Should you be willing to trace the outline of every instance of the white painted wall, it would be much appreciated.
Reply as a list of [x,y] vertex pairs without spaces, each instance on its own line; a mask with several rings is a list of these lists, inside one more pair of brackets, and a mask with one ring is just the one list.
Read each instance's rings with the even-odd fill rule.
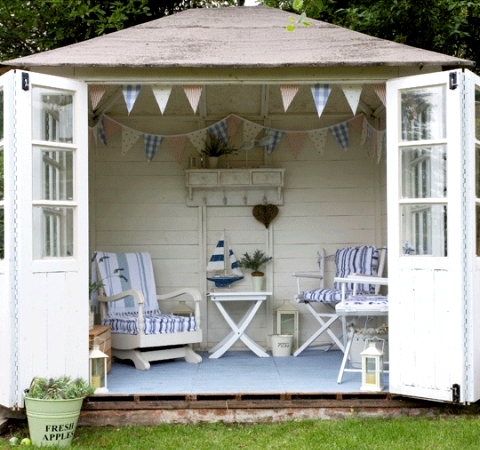
[[[204,266],[223,229],[237,257],[258,248],[265,250],[275,258],[266,268],[267,287],[273,289],[273,298],[262,307],[247,332],[261,345],[267,345],[274,328],[274,310],[286,299],[293,299],[297,285],[291,272],[317,269],[317,251],[324,247],[329,255],[344,245],[371,244],[386,245],[385,176],[385,156],[378,163],[369,146],[359,147],[360,135],[352,131],[350,150],[344,152],[329,133],[325,153],[321,154],[306,137],[302,153],[295,160],[285,138],[267,161],[270,166],[285,168],[284,204],[267,231],[264,225],[254,219],[251,206],[187,207],[184,171],[188,166],[188,155],[199,155],[188,139],[182,163],[177,163],[169,148],[163,143],[152,162],[146,162],[142,138],[122,157],[121,132],[109,137],[107,146],[91,141],[90,199],[91,203],[91,250],[124,251],[149,250],[152,255],[158,291],[163,293],[181,286],[197,287],[206,292]],[[142,89],[138,102],[128,117],[122,98],[106,113],[125,126],[139,131],[165,135],[191,132],[217,121],[232,112],[266,126],[283,130],[305,130],[321,128],[350,119],[352,115],[341,92],[332,91],[332,97],[322,118],[318,119],[308,86],[300,89],[287,114],[284,113],[278,88],[271,87],[268,97],[268,119],[261,120],[260,86],[209,86],[201,104],[206,114],[205,119],[194,115],[179,87],[175,87],[163,117],[159,115],[157,106],[147,89]],[[203,307],[204,348],[210,348],[225,336],[229,329],[214,305],[205,303]],[[316,322],[301,305],[297,305],[300,311],[300,342],[304,341],[316,328]],[[248,165],[255,167],[263,164],[263,149],[258,148],[248,152]],[[247,156],[243,152],[235,157],[228,157],[228,163],[235,167],[244,167]],[[248,270],[245,279],[234,285],[237,290],[250,289]],[[202,254],[203,222],[206,227],[207,256]],[[332,282],[334,267],[330,263],[327,268],[327,285]],[[231,143],[242,145],[241,128]]]

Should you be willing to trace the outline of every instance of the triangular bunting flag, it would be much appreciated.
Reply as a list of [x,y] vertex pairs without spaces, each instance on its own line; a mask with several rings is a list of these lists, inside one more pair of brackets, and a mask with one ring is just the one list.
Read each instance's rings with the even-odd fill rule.
[[362,85],[343,85],[342,88],[353,114],[355,115],[359,102],[362,90]]
[[384,145],[384,138],[385,136],[383,132],[378,132],[377,141],[377,164],[381,163],[380,162],[383,151]]
[[266,151],[270,155],[276,148],[280,142],[284,132],[276,129],[266,128],[264,136],[257,144],[259,146],[265,146]]
[[374,84],[373,87],[374,90],[377,95],[381,101],[384,106],[386,106],[386,88],[385,84]]
[[222,121],[216,123],[212,125],[207,129],[210,134],[212,134],[223,141],[225,143],[227,142],[228,138],[227,127],[226,120],[222,120]]
[[323,155],[325,149],[327,137],[327,133],[328,129],[324,128],[326,129],[320,129],[316,130],[308,131],[308,135],[313,144],[318,151]]
[[304,139],[305,137],[305,133],[303,132],[287,132],[286,135],[289,147],[294,157],[294,159],[297,159],[301,152],[303,148]]
[[370,155],[372,159],[375,158],[377,149],[377,134],[376,130],[372,129],[371,131],[370,140]]
[[144,148],[146,156],[148,161],[151,162],[157,151],[158,147],[162,141],[164,137],[156,135],[145,134],[143,135],[144,139]]
[[162,114],[164,113],[166,106],[170,96],[172,90],[172,86],[170,85],[152,85],[152,91],[159,107]]
[[329,128],[330,131],[344,151],[348,150],[349,142],[348,123],[339,123],[341,124],[334,125],[330,127]]
[[244,142],[248,142],[253,140],[260,132],[263,128],[263,126],[250,121],[244,121],[243,130],[243,138]]
[[122,88],[124,98],[127,108],[128,113],[129,115],[137,99],[141,89],[141,85],[123,85]]
[[141,135],[141,133],[131,129],[124,128],[122,131],[122,155],[124,156],[133,146],[137,141]]
[[102,116],[98,123],[97,128],[97,136],[104,145],[107,145],[106,137],[105,135],[104,116]]
[[321,117],[325,106],[328,100],[331,90],[330,86],[327,84],[316,84],[312,86],[311,85],[311,89],[315,104],[317,111],[319,117]]
[[92,110],[95,110],[106,91],[106,85],[90,85],[89,88],[91,104],[92,104]]
[[165,141],[169,148],[170,148],[173,155],[175,159],[178,163],[181,163],[183,159],[183,155],[185,147],[186,137],[182,135],[180,136],[165,137]]
[[239,126],[241,125],[243,121],[240,117],[233,114],[231,114],[226,118],[227,130],[227,134],[229,138],[231,138],[235,135],[237,131]]
[[287,110],[298,91],[299,87],[298,85],[280,85],[280,90],[282,98],[283,103],[284,111],[288,111]]
[[364,118],[362,122],[361,136],[360,139],[360,146],[363,146],[365,143],[367,139],[368,129],[368,123],[366,119]]
[[200,154],[201,153],[205,145],[206,131],[207,130],[203,129],[192,133],[188,133],[187,136],[192,144],[197,150]]
[[363,132],[362,131],[364,116],[362,114],[355,116],[353,119],[349,121],[349,125],[351,128],[353,130],[359,133]]
[[185,85],[184,87],[183,85],[184,91],[195,114],[197,111],[198,105],[202,92],[203,87],[199,85]]
[[108,138],[115,134],[117,131],[121,130],[122,126],[117,122],[113,120],[107,116],[104,116],[104,123],[105,137]]

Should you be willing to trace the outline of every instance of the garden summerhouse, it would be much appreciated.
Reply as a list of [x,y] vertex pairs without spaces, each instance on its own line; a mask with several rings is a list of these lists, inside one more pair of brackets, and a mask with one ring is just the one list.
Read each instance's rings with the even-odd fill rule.
[[[88,377],[89,286],[90,258],[95,250],[118,252],[150,251],[159,294],[187,286],[207,293],[206,264],[222,232],[238,255],[260,248],[274,259],[265,266],[267,290],[272,292],[251,323],[248,336],[267,349],[275,326],[275,311],[297,292],[292,272],[317,268],[317,252],[324,247],[328,253],[349,245],[369,244],[388,248],[390,392],[413,397],[468,403],[480,400],[480,271],[478,219],[480,213],[479,162],[480,136],[479,115],[480,79],[470,71],[473,62],[378,39],[319,21],[288,33],[288,13],[263,6],[189,10],[81,43],[5,62],[0,80],[1,125],[0,146],[3,157],[3,252],[0,264],[0,405],[8,408],[23,407],[23,392],[34,375],[66,373]],[[197,348],[205,351],[215,346],[229,330],[211,301],[201,301],[203,341]],[[208,130],[220,130],[239,151],[223,157],[217,169],[205,170],[202,148]],[[300,305],[295,305],[299,312],[298,339],[301,344],[314,331],[315,322]],[[256,205],[277,205],[279,213],[267,226],[251,214]],[[221,181],[216,186],[199,174],[208,173]],[[234,289],[251,289],[247,276]],[[327,282],[333,279],[333,267],[327,266]],[[178,306],[178,298],[170,303],[171,310]]]

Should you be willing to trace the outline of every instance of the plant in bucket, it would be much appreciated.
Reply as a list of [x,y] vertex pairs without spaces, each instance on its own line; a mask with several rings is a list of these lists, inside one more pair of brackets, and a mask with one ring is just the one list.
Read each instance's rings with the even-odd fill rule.
[[240,267],[252,270],[251,277],[252,275],[252,282],[254,291],[262,291],[263,287],[264,277],[264,272],[260,271],[260,267],[266,264],[272,260],[272,257],[266,256],[264,252],[258,249],[256,249],[251,256],[247,251],[243,256],[238,263]]
[[54,446],[63,447],[68,446],[72,442],[83,402],[85,397],[93,395],[94,389],[86,380],[79,378],[74,379],[66,375],[53,378],[34,377],[29,388],[25,390],[24,397],[31,443],[36,446]]

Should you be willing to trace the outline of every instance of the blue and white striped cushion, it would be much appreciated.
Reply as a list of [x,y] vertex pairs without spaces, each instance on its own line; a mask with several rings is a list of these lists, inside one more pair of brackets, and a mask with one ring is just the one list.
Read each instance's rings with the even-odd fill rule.
[[359,295],[351,296],[344,301],[345,308],[370,309],[377,309],[380,307],[388,308],[388,296],[379,296]]
[[[190,317],[178,316],[170,314],[146,314],[144,317],[144,334],[147,335],[171,333],[196,331],[196,321],[195,317]],[[103,320],[103,325],[110,325],[112,333],[127,334],[138,334],[137,315],[131,313],[120,315],[111,315]]]
[[[378,272],[379,253],[377,248],[373,246],[361,246],[357,247],[348,247],[337,250],[335,255],[336,273],[335,277],[346,277],[351,274],[359,274],[376,276]],[[334,289],[322,288],[303,292],[303,301],[308,302],[318,302],[322,303],[341,302],[341,283],[334,283]],[[375,286],[366,284],[357,284],[357,293],[362,294],[371,294],[375,292]],[[350,295],[353,290],[353,283],[346,283],[346,296]]]
[[[146,252],[132,253],[118,253],[96,252],[96,259],[101,279],[104,285],[105,294],[107,297],[118,294],[129,289],[133,289],[141,291],[145,297],[144,312],[160,312],[156,296],[156,288],[152,264],[150,254]],[[110,314],[119,313],[137,313],[137,307],[134,298],[128,295],[125,299],[108,303],[108,310]],[[113,273],[118,269],[124,269],[118,272],[124,276],[126,280]]]

